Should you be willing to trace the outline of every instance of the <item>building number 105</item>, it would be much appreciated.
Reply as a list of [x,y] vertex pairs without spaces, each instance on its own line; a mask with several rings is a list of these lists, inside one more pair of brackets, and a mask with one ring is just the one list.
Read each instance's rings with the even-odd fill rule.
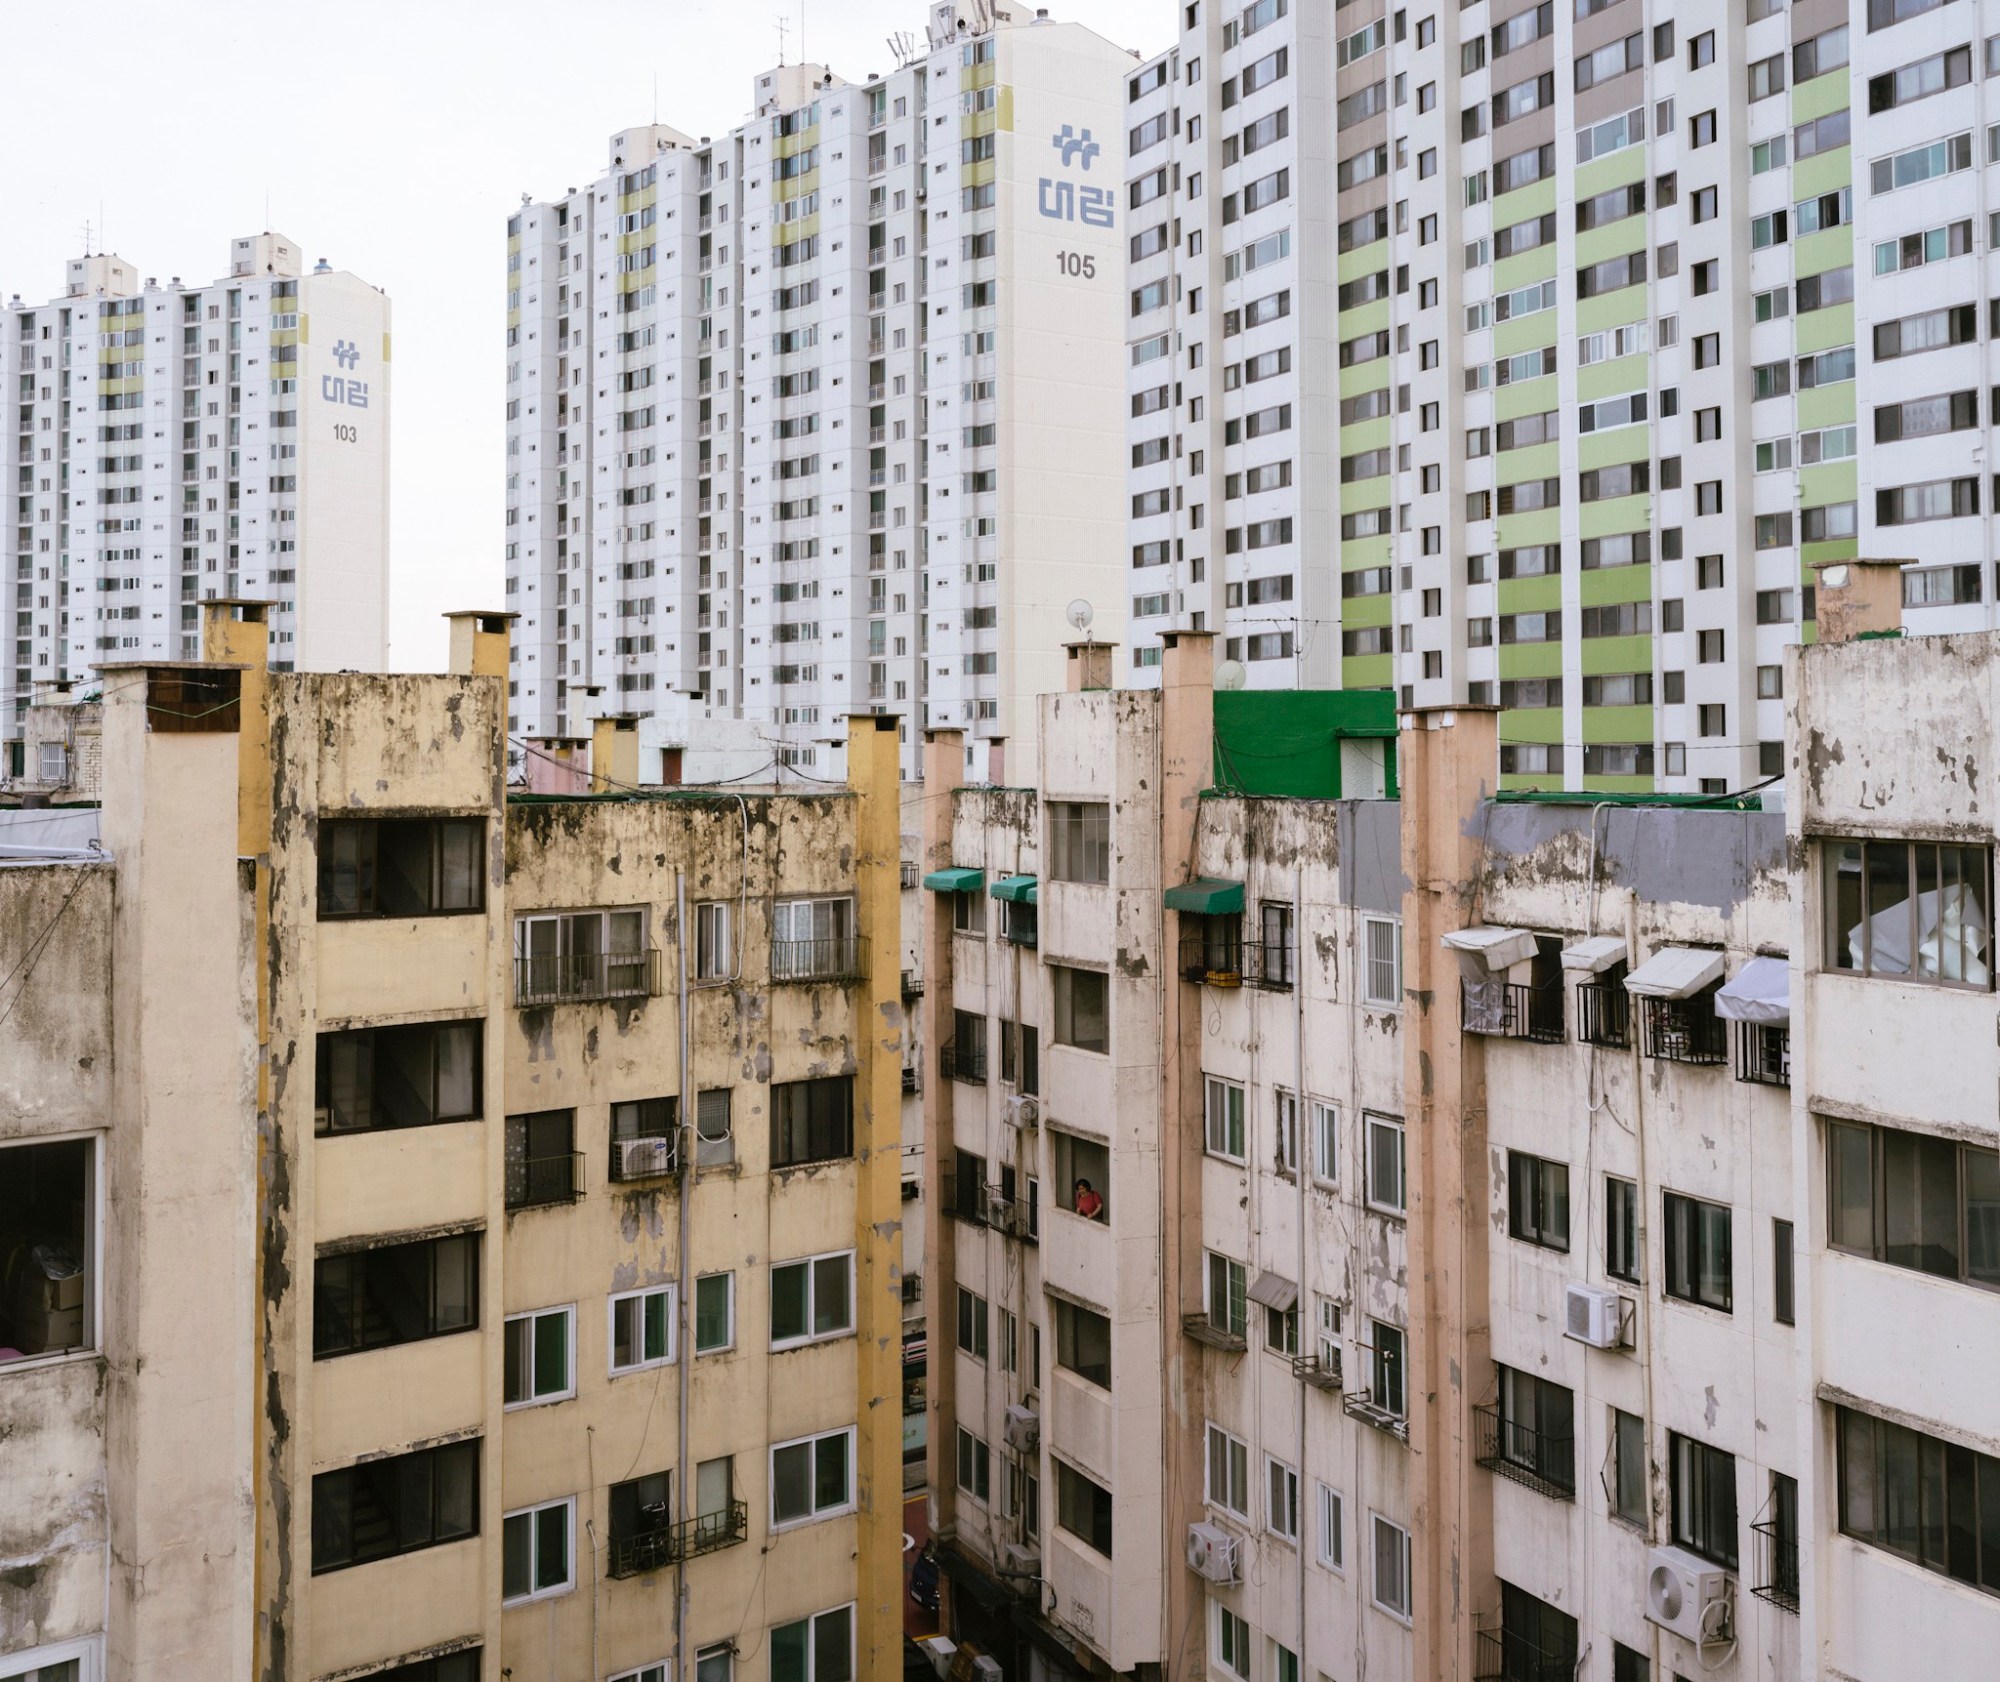
[[1057,260],[1059,271],[1072,276],[1094,279],[1096,272],[1095,256],[1071,252],[1057,252]]

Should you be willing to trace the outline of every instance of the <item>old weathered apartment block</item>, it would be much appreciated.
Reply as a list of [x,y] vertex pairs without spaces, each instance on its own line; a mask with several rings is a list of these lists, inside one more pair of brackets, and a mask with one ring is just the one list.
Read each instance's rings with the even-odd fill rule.
[[2000,1636],[2000,1378],[1992,1333],[2000,1156],[1992,1109],[1991,818],[1979,805],[1996,724],[1994,639],[1895,635],[1896,568],[1824,568],[1822,643],[1790,655],[1790,769],[1782,796],[1496,798],[1493,708],[1390,711],[1387,696],[1210,691],[1211,638],[1169,634],[1158,691],[1111,690],[1109,649],[1073,649],[1071,692],[1042,699],[1037,789],[949,788],[958,743],[935,732],[924,837],[929,1235],[932,1509],[947,1576],[946,1633],[1023,1676],[1556,1679],[1954,1675]]
[[646,1681],[891,1675],[902,1650],[901,901],[896,721],[856,720],[844,786],[509,797],[505,785],[506,615],[459,616],[450,676],[298,675],[267,670],[261,607],[212,605],[204,663],[139,663],[105,672],[102,840],[69,856],[0,854],[0,1674],[76,1682],[196,1675],[431,1682],[551,1675]]

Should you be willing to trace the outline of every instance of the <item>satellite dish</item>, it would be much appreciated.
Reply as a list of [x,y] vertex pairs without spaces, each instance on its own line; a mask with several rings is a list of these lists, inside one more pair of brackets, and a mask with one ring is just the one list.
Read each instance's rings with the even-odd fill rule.
[[1070,625],[1080,634],[1087,635],[1094,619],[1094,610],[1089,601],[1079,598],[1071,601],[1066,610],[1066,617]]
[[1214,689],[1221,691],[1237,691],[1244,689],[1247,679],[1247,672],[1243,663],[1233,659],[1223,661],[1217,668],[1214,677]]

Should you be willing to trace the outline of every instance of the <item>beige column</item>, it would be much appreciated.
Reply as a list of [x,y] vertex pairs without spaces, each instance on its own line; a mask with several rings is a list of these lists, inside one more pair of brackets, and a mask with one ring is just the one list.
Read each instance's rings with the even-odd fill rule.
[[1461,706],[1405,712],[1397,750],[1402,803],[1404,1000],[1402,1017],[1408,1208],[1408,1413],[1411,1474],[1414,1640],[1413,1675],[1431,1682],[1472,1682],[1478,1617],[1498,1610],[1493,1564],[1491,1478],[1475,1466],[1470,1406],[1491,1373],[1486,1220],[1489,1177],[1483,1040],[1461,1034],[1457,964],[1440,938],[1477,920],[1476,893],[1482,861],[1476,808],[1496,785],[1497,708]]

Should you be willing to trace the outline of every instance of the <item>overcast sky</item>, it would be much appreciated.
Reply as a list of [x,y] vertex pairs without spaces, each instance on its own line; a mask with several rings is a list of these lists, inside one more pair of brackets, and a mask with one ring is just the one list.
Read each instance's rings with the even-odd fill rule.
[[[721,134],[748,115],[752,76],[778,61],[780,16],[789,20],[788,61],[807,55],[856,82],[893,67],[887,35],[922,30],[923,0],[341,0],[274,6],[255,0],[124,0],[114,7],[6,6],[6,57],[14,67],[0,113],[0,296],[43,302],[61,293],[64,261],[90,247],[122,254],[142,275],[207,282],[226,274],[230,238],[273,226],[298,242],[307,267],[321,257],[387,290],[394,305],[392,668],[441,669],[444,610],[502,604],[505,220],[524,191],[545,199],[602,171],[609,134],[655,114],[687,133]],[[1052,0],[1049,11],[1151,53],[1170,39],[1173,0]]]

